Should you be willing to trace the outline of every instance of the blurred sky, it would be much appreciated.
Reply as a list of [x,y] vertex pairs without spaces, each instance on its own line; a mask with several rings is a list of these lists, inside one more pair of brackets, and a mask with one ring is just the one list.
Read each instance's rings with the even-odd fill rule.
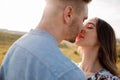
[[[43,9],[45,5],[45,4],[44,0],[0,0],[0,28],[12,30],[23,31],[27,32],[31,29],[34,29],[37,25],[39,22],[41,18]],[[120,38],[120,0],[92,0],[92,1],[89,5],[89,18],[93,17],[97,17],[101,18],[105,20],[112,25],[115,31],[117,38]]]

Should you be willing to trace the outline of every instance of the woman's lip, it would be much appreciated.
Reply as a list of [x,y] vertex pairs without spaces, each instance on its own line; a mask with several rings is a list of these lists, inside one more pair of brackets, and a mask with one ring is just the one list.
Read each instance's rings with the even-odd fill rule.
[[84,35],[80,33],[79,33],[77,37],[76,36],[76,41],[81,40],[79,39],[84,38]]
[[77,37],[79,39],[80,38],[84,38],[84,35],[81,33],[79,33]]

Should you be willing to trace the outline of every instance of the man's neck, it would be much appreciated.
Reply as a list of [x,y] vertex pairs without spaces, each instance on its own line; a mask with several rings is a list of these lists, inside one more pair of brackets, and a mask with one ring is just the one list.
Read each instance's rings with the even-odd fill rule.
[[61,29],[59,28],[60,27],[53,24],[49,24],[44,22],[42,22],[35,28],[38,30],[42,30],[46,31],[52,35],[57,41],[58,45],[63,39]]

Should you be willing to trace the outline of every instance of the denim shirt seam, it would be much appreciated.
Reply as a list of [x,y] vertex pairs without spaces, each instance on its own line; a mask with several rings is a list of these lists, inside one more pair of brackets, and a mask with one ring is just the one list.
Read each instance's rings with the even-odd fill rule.
[[[32,54],[32,52],[21,46],[17,44],[13,44],[16,45],[21,48],[25,50],[30,53],[31,56],[35,57],[36,61],[37,59],[39,63],[41,62],[42,64],[46,66],[44,63],[44,62],[40,61],[36,56]],[[28,53],[27,52],[27,54],[28,54]]]

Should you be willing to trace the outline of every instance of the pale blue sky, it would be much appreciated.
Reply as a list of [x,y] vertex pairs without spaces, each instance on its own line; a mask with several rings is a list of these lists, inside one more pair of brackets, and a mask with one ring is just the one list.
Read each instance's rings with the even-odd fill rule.
[[[23,31],[27,31],[27,33],[30,29],[34,29],[37,25],[39,22],[41,18],[42,12],[45,4],[44,0],[0,0],[0,28],[12,30]],[[120,38],[120,3],[119,5],[120,1],[120,0],[93,0],[89,5],[89,18],[94,17],[96,16],[101,18],[105,20],[112,25],[115,31],[117,38]]]

